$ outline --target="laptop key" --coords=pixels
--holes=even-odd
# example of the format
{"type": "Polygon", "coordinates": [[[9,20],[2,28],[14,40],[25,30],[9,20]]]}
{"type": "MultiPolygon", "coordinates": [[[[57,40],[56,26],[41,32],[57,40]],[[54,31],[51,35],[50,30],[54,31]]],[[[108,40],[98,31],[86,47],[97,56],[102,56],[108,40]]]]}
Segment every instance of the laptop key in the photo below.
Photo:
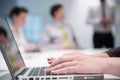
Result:
{"type": "Polygon", "coordinates": [[[35,69],[36,68],[33,68],[28,75],[29,76],[31,76],[33,72],[35,69]]]}
{"type": "Polygon", "coordinates": [[[46,67],[41,67],[40,73],[39,74],[40,76],[44,76],[46,67]]]}
{"type": "Polygon", "coordinates": [[[33,72],[32,76],[37,76],[39,72],[40,68],[35,68],[34,72],[33,72]]]}

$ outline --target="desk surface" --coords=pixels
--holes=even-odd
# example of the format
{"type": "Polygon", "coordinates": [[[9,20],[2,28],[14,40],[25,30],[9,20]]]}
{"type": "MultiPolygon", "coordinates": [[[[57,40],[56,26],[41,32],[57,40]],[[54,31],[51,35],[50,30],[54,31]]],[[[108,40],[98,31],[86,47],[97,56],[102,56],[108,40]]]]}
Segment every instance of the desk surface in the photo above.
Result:
{"type": "MultiPolygon", "coordinates": [[[[95,50],[89,49],[91,50],[73,50],[61,51],[63,50],[59,51],[49,51],[34,53],[26,53],[23,51],[21,51],[22,55],[23,58],[27,67],[37,67],[44,66],[48,66],[47,59],[47,58],[52,57],[59,57],[66,53],[78,52],[87,53],[88,53],[88,55],[92,54],[96,54],[100,53],[104,51],[107,51],[105,50],[95,50]]],[[[2,63],[2,65],[0,65],[0,69],[3,70],[7,70],[6,64],[5,63],[1,55],[0,57],[0,63],[2,63]]],[[[120,79],[119,77],[114,76],[105,74],[105,79],[120,79]]]]}

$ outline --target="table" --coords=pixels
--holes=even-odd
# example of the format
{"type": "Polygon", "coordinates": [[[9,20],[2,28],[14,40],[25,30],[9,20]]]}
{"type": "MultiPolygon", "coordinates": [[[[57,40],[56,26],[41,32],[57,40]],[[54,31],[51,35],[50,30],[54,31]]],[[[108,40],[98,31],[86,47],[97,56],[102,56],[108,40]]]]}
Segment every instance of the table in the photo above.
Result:
{"type": "MultiPolygon", "coordinates": [[[[67,50],[53,51],[49,51],[39,52],[33,53],[27,52],[27,53],[23,51],[21,51],[22,55],[23,58],[27,67],[35,67],[44,66],[48,66],[47,59],[47,58],[52,57],[58,57],[62,56],[62,55],[67,53],[78,52],[85,53],[89,55],[94,54],[98,54],[102,52],[106,51],[106,49],[100,49],[96,50],[98,49],[94,50],[93,49],[89,49],[85,50],[87,49],[83,49],[81,50],[67,50]]],[[[3,58],[2,60],[2,56],[0,56],[0,63],[2,63],[2,67],[0,64],[0,69],[5,70],[7,70],[7,68],[5,64],[3,58]]],[[[111,75],[105,74],[105,79],[119,79],[120,80],[120,77],[115,76],[111,75]]]]}

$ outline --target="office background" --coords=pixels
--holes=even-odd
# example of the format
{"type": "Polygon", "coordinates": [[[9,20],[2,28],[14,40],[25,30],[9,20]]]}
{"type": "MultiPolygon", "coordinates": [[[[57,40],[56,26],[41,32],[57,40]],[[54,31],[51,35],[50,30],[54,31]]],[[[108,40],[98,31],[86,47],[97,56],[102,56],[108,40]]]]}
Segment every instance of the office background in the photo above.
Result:
{"type": "MultiPolygon", "coordinates": [[[[51,0],[53,1],[47,0],[2,0],[0,3],[0,13],[1,13],[7,16],[10,10],[15,6],[22,6],[28,9],[30,14],[27,21],[28,21],[24,28],[23,29],[25,33],[27,40],[30,42],[34,41],[35,42],[39,42],[40,40],[40,35],[38,34],[41,34],[42,30],[45,26],[47,24],[51,22],[52,22],[52,18],[49,13],[49,11],[50,7],[54,4],[59,3],[63,4],[66,11],[66,19],[65,21],[69,23],[73,27],[77,38],[80,46],[83,48],[92,48],[93,46],[92,38],[93,34],[93,27],[90,25],[86,24],[86,20],[87,18],[88,12],[91,6],[95,6],[99,4],[99,0],[51,0]],[[33,35],[33,38],[31,38],[31,35],[33,35]]],[[[120,46],[119,35],[118,35],[114,37],[116,37],[116,42],[115,47],[120,46]]],[[[115,0],[108,0],[108,3],[112,5],[115,5],[115,0]]],[[[118,33],[116,33],[116,29],[115,26],[113,30],[115,35],[118,33]]]]}

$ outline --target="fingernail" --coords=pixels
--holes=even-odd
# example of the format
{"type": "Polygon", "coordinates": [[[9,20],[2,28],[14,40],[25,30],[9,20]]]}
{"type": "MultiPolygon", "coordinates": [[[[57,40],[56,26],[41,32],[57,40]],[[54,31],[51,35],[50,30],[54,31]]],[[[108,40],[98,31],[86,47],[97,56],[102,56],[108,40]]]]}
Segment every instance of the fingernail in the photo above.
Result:
{"type": "Polygon", "coordinates": [[[48,68],[51,68],[51,66],[48,66],[48,68]]]}
{"type": "Polygon", "coordinates": [[[48,69],[45,69],[45,71],[48,71],[48,69]]]}
{"type": "Polygon", "coordinates": [[[55,73],[55,71],[50,71],[53,73],[55,73]]]}
{"type": "Polygon", "coordinates": [[[48,72],[51,70],[47,69],[44,71],[48,72]]]}
{"type": "Polygon", "coordinates": [[[48,71],[49,71],[53,70],[50,68],[45,69],[48,71]]]}

